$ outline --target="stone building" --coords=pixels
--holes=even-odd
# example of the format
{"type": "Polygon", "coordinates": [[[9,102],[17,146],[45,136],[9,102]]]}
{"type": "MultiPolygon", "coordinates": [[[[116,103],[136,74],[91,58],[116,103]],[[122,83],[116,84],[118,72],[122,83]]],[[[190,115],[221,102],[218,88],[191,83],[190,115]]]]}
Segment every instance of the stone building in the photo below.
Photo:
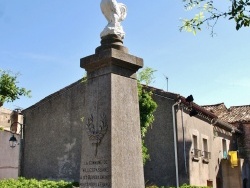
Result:
{"type": "Polygon", "coordinates": [[[11,117],[12,111],[3,107],[0,107],[0,128],[6,130],[10,130],[11,121],[11,117]]]}
{"type": "Polygon", "coordinates": [[[238,152],[240,157],[244,159],[242,162],[241,170],[242,178],[241,176],[242,183],[242,187],[245,188],[249,188],[250,186],[250,133],[250,105],[237,106],[233,106],[229,108],[228,108],[223,104],[225,103],[220,103],[220,104],[204,106],[205,109],[217,115],[220,119],[233,125],[242,131],[242,134],[238,139],[236,143],[238,144],[238,152]]]}
{"type": "MultiPolygon", "coordinates": [[[[232,151],[237,151],[237,140],[241,134],[241,129],[225,121],[217,114],[207,108],[202,107],[180,95],[152,88],[148,88],[153,91],[153,96],[158,105],[155,115],[155,120],[146,137],[146,142],[150,155],[150,161],[146,162],[144,170],[146,184],[154,184],[160,186],[167,186],[185,183],[196,185],[211,185],[218,188],[226,187],[229,188],[242,187],[242,179],[241,175],[243,160],[238,159],[233,165],[228,155],[232,151]],[[174,131],[177,135],[175,140],[174,131]]],[[[82,120],[87,109],[85,109],[85,84],[80,80],[67,87],[45,98],[39,102],[23,111],[25,117],[24,140],[24,153],[23,151],[21,174],[27,178],[50,179],[61,179],[73,181],[79,181],[81,142],[81,134],[84,125],[82,120]]]]}
{"type": "Polygon", "coordinates": [[[241,132],[238,128],[220,119],[217,115],[206,109],[192,102],[187,102],[186,97],[156,89],[154,89],[154,98],[158,105],[155,115],[155,121],[152,127],[148,132],[146,139],[146,144],[149,150],[151,160],[146,163],[145,168],[145,179],[148,184],[155,184],[159,186],[168,185],[166,186],[176,185],[176,179],[181,184],[186,183],[194,185],[206,185],[219,188],[242,187],[241,174],[241,160],[237,159],[236,164],[233,169],[228,153],[237,153],[237,145],[234,144],[241,132]],[[176,126],[176,137],[177,145],[175,148],[174,137],[174,123],[176,126]],[[175,150],[178,151],[175,157],[175,150]],[[176,163],[179,165],[176,170],[176,163]],[[177,178],[176,171],[179,173],[177,178]]]}

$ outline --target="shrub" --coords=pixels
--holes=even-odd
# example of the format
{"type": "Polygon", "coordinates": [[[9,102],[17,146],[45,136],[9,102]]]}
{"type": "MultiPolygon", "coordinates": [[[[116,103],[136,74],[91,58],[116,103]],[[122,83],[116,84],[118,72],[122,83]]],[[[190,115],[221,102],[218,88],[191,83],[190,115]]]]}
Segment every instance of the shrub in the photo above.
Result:
{"type": "MultiPolygon", "coordinates": [[[[211,187],[203,186],[197,186],[184,184],[181,186],[179,187],[182,188],[209,188],[211,187]]],[[[149,186],[146,186],[146,188],[176,188],[174,187],[170,187],[162,186],[160,187],[153,185],[149,186]]]]}
{"type": "Polygon", "coordinates": [[[0,180],[0,187],[3,188],[72,188],[74,184],[75,186],[76,184],[71,182],[59,181],[43,180],[39,181],[35,179],[26,179],[22,177],[21,177],[16,180],[14,179],[8,179],[0,180]]]}

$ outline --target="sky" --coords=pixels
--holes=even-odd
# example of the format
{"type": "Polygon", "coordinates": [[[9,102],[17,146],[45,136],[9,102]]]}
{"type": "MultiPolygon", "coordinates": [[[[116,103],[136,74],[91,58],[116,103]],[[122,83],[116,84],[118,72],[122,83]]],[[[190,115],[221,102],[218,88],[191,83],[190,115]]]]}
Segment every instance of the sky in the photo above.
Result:
{"type": "MultiPolygon", "coordinates": [[[[227,107],[250,104],[250,52],[250,28],[244,28],[238,31],[235,30],[235,25],[232,21],[224,20],[219,20],[215,27],[216,36],[212,37],[205,26],[197,35],[178,31],[181,24],[180,19],[188,17],[194,13],[185,11],[182,0],[172,1],[161,0],[153,1],[143,1],[119,0],[128,7],[128,16],[122,23],[125,33],[124,45],[129,49],[129,54],[144,58],[144,67],[149,67],[155,70],[155,79],[151,85],[157,88],[180,94],[184,97],[193,94],[194,102],[200,105],[210,105],[224,102],[227,107]]],[[[80,58],[94,54],[95,50],[100,44],[100,34],[107,23],[100,9],[100,1],[94,0],[89,1],[77,0],[0,0],[0,69],[20,73],[18,86],[27,88],[32,91],[31,98],[22,97],[14,102],[4,104],[4,107],[11,109],[20,108],[24,109],[38,102],[47,96],[71,84],[85,76],[85,72],[80,66],[80,58]]],[[[228,8],[226,4],[222,2],[218,8],[228,8]]]]}

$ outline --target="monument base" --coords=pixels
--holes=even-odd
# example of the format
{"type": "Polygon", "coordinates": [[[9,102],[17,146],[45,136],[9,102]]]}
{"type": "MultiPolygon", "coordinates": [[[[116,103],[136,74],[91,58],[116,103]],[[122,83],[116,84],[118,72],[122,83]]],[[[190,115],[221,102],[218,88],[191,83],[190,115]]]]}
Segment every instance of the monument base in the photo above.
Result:
{"type": "MultiPolygon", "coordinates": [[[[110,44],[104,45],[111,38],[105,38],[95,54],[81,59],[81,67],[86,69],[87,73],[87,82],[85,98],[85,108],[83,130],[82,150],[81,157],[80,188],[94,188],[98,187],[113,188],[144,188],[144,180],[142,156],[142,146],[140,129],[139,106],[137,88],[136,71],[143,66],[143,59],[131,55],[121,50],[110,48],[110,44]]],[[[121,46],[118,39],[116,43],[111,45],[121,46]]],[[[115,38],[112,35],[112,40],[115,38]]]]}
{"type": "Polygon", "coordinates": [[[128,49],[124,46],[123,45],[123,40],[118,35],[112,34],[107,36],[106,36],[101,39],[101,46],[97,47],[95,51],[96,54],[101,52],[102,51],[107,49],[111,49],[111,48],[119,50],[125,53],[128,53],[128,49]]]}

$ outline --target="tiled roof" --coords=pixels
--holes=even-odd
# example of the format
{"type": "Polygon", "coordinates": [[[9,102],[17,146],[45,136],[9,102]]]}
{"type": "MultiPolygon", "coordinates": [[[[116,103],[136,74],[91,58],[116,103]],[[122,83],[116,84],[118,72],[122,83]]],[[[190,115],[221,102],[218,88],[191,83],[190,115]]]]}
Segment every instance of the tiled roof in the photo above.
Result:
{"type": "Polygon", "coordinates": [[[238,106],[233,106],[228,109],[224,104],[225,103],[219,103],[221,104],[209,105],[203,106],[205,109],[213,113],[220,118],[220,119],[229,123],[234,123],[241,122],[243,123],[250,122],[250,105],[238,106]]]}
{"type": "Polygon", "coordinates": [[[201,106],[204,108],[208,111],[214,114],[219,118],[221,118],[226,114],[228,113],[228,110],[224,104],[225,103],[218,103],[220,104],[211,105],[201,106]]]}
{"type": "Polygon", "coordinates": [[[243,106],[233,106],[229,108],[229,112],[227,116],[226,117],[229,123],[241,122],[244,123],[250,122],[250,105],[245,105],[243,106]]]}

